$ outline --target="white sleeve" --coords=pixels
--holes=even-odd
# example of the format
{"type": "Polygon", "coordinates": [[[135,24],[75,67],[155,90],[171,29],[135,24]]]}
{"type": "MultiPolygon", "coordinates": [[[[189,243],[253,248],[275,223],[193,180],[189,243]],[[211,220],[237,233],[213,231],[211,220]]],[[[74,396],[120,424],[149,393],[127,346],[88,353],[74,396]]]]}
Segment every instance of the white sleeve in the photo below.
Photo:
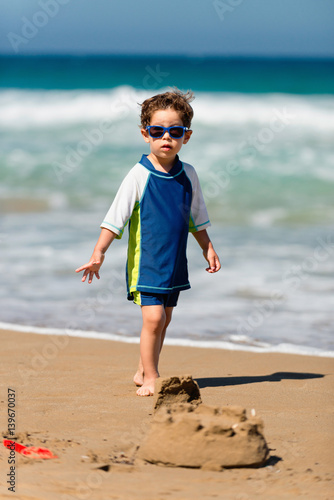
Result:
{"type": "Polygon", "coordinates": [[[191,211],[189,225],[189,232],[195,232],[206,229],[207,227],[211,226],[206,206],[201,188],[197,174],[195,170],[192,166],[188,164],[184,164],[185,171],[192,184],[192,196],[191,211]]]}
{"type": "Polygon", "coordinates": [[[138,193],[138,188],[135,175],[134,174],[134,168],[127,175],[120,186],[112,204],[103,221],[100,227],[108,229],[117,234],[116,238],[121,239],[126,225],[132,214],[135,203],[139,200],[138,193]]]}

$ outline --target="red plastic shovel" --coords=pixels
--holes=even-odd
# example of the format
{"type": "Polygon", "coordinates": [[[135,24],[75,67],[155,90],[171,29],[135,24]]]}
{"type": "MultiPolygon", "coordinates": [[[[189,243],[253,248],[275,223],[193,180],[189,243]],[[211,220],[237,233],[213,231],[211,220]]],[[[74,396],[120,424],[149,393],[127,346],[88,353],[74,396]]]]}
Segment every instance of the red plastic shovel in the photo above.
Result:
{"type": "Polygon", "coordinates": [[[12,450],[14,445],[15,452],[17,452],[25,456],[32,458],[40,458],[44,459],[59,458],[54,454],[50,450],[46,448],[36,447],[35,446],[29,447],[23,445],[10,440],[4,439],[3,443],[5,447],[12,450]]]}

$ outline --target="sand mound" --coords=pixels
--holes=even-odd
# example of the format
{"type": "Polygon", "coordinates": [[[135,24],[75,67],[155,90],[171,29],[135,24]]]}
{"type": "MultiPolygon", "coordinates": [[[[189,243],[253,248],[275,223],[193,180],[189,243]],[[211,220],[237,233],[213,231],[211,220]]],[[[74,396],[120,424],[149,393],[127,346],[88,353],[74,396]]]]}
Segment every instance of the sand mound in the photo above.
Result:
{"type": "Polygon", "coordinates": [[[196,381],[193,380],[191,375],[185,375],[183,376],[177,376],[166,378],[157,378],[155,385],[155,389],[153,402],[153,406],[155,411],[162,406],[168,406],[180,403],[190,403],[194,405],[202,404],[199,387],[196,381]]]}
{"type": "Polygon", "coordinates": [[[204,468],[214,470],[219,470],[228,467],[259,466],[265,462],[268,457],[269,451],[263,433],[263,424],[262,420],[253,416],[247,418],[245,409],[237,406],[225,407],[215,407],[202,404],[198,385],[189,375],[167,379],[158,379],[156,383],[154,407],[155,411],[150,430],[138,452],[138,457],[148,462],[168,466],[204,468]]]}

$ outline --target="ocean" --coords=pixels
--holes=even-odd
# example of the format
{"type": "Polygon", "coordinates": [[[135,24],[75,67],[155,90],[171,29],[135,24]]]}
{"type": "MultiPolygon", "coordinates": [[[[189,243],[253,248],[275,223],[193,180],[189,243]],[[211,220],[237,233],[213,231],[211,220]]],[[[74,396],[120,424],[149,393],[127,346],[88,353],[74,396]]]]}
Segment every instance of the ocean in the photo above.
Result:
{"type": "Polygon", "coordinates": [[[165,343],[266,352],[279,352],[334,356],[334,284],[334,60],[272,60],[177,58],[144,57],[140,58],[2,57],[0,61],[0,247],[1,253],[0,326],[47,334],[55,333],[138,342],[141,323],[140,309],[126,300],[125,275],[127,233],[108,250],[99,281],[84,285],[74,270],[89,260],[100,231],[99,226],[124,176],[148,149],[139,132],[139,105],[145,98],[175,85],[184,90],[191,89],[195,92],[192,140],[181,150],[181,159],[194,165],[198,173],[212,224],[209,233],[222,262],[222,270],[214,276],[205,272],[206,263],[194,238],[189,236],[188,256],[191,290],[182,292],[165,343]]]}

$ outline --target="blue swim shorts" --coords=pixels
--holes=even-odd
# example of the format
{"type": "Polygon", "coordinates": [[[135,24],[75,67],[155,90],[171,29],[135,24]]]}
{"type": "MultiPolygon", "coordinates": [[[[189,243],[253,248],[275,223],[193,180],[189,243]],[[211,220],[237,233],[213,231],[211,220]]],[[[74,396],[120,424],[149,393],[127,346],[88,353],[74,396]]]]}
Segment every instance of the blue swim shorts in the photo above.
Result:
{"type": "Polygon", "coordinates": [[[153,294],[145,292],[134,291],[132,292],[133,302],[138,305],[144,305],[142,306],[151,305],[163,305],[164,308],[169,307],[176,307],[177,303],[180,292],[175,292],[164,294],[153,294]]]}

